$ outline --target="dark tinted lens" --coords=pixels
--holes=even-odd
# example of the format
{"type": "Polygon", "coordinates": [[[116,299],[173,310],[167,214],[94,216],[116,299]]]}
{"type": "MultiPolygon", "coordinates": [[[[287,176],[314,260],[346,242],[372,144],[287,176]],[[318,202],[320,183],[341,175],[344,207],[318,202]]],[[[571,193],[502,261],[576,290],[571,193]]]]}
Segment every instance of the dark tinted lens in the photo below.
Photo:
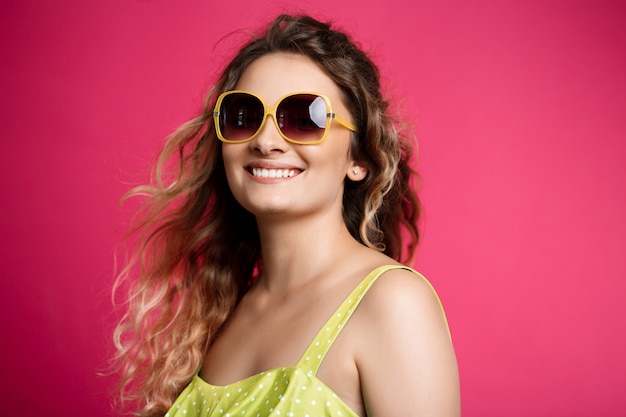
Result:
{"type": "Polygon", "coordinates": [[[322,137],[326,126],[327,119],[325,102],[321,97],[309,94],[298,94],[284,99],[279,105],[276,111],[276,118],[279,126],[284,135],[291,139],[301,141],[317,141],[322,137]]]}
{"type": "Polygon", "coordinates": [[[228,140],[235,141],[246,140],[255,134],[259,128],[263,120],[264,113],[263,104],[255,97],[248,94],[240,93],[234,93],[224,97],[219,110],[219,126],[223,137],[228,140]]]}

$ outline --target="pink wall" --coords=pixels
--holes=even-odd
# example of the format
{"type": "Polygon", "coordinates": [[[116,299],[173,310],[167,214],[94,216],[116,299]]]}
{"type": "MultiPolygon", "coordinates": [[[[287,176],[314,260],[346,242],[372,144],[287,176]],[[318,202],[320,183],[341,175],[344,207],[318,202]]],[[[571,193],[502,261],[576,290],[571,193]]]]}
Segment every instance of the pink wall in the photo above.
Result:
{"type": "MultiPolygon", "coordinates": [[[[448,313],[460,361],[464,416],[623,416],[626,409],[626,331],[626,17],[626,8],[618,1],[530,1],[504,6],[501,1],[415,2],[386,1],[365,8],[360,1],[292,1],[303,10],[333,18],[370,49],[382,67],[389,90],[417,122],[426,209],[425,234],[417,265],[437,286],[448,313]]],[[[229,50],[231,40],[215,45],[222,35],[238,28],[248,28],[283,8],[280,1],[167,1],[109,0],[100,2],[11,0],[0,4],[0,125],[2,129],[0,224],[0,297],[3,415],[108,415],[109,379],[96,376],[110,350],[109,333],[116,319],[109,300],[115,246],[119,244],[130,210],[120,210],[116,202],[129,185],[145,178],[147,165],[165,135],[194,112],[211,76],[229,50]]]]}

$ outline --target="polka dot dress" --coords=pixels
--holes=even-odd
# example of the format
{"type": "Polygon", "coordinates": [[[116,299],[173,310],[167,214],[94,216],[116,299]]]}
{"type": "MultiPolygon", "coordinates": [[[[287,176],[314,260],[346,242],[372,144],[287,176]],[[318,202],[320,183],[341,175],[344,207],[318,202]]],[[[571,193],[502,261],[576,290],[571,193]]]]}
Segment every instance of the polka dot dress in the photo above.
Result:
{"type": "Polygon", "coordinates": [[[227,386],[213,386],[196,375],[178,398],[165,416],[170,417],[353,417],[358,416],[334,392],[316,377],[316,373],[330,347],[366,293],[379,276],[390,269],[403,268],[418,273],[406,267],[389,265],[375,269],[351,293],[319,332],[296,366],[273,369],[250,377],[227,386]]]}

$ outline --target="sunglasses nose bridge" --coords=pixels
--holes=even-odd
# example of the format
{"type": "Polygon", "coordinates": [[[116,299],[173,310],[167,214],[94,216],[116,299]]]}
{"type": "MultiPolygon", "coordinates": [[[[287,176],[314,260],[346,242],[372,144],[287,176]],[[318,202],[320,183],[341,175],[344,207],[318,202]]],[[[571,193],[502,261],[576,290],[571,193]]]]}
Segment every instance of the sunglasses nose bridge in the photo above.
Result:
{"type": "Polygon", "coordinates": [[[267,120],[270,116],[273,121],[273,124],[278,133],[282,136],[282,132],[279,125],[279,122],[276,116],[276,111],[279,103],[274,106],[270,106],[264,105],[264,113],[262,123],[259,127],[258,133],[260,134],[266,124],[267,120]]]}
{"type": "Polygon", "coordinates": [[[280,128],[278,120],[276,116],[276,110],[277,106],[264,106],[264,112],[261,123],[257,131],[251,139],[254,144],[253,146],[260,148],[258,149],[267,148],[280,148],[289,141],[286,140],[284,135],[280,128]],[[273,123],[268,123],[268,117],[272,117],[273,123]],[[268,132],[264,131],[267,129],[275,129],[268,132]],[[272,126],[267,127],[268,124],[272,126]]]}

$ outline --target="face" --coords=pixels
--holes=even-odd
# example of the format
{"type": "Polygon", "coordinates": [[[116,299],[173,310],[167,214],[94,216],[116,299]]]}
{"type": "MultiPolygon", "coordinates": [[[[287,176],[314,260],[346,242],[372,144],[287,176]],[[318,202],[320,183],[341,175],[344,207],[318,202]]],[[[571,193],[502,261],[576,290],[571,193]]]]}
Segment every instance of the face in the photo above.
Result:
{"type": "MultiPolygon", "coordinates": [[[[323,213],[341,216],[344,179],[348,176],[353,180],[364,174],[364,169],[349,157],[350,130],[333,121],[324,142],[313,145],[294,144],[283,139],[270,115],[256,137],[250,141],[242,143],[222,143],[222,153],[228,182],[234,196],[242,206],[259,218],[265,216],[301,216],[306,214],[323,213]]],[[[281,97],[294,92],[315,92],[329,97],[333,112],[349,120],[350,113],[342,102],[340,90],[330,78],[315,64],[303,55],[276,53],[260,57],[245,70],[235,88],[256,94],[269,106],[274,106],[281,97]]]]}

